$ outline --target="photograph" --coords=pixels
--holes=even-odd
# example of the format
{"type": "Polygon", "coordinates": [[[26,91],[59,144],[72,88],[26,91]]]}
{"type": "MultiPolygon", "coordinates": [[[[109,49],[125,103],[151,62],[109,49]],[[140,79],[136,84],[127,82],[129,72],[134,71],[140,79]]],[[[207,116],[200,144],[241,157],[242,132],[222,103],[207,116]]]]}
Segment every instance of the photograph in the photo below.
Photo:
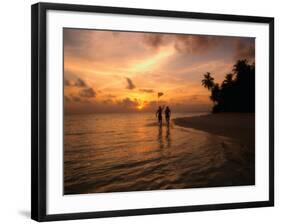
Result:
{"type": "Polygon", "coordinates": [[[63,178],[63,191],[65,195],[98,193],[167,190],[255,185],[255,38],[244,36],[221,36],[181,33],[159,33],[135,31],[86,29],[63,27],[63,178]]]}

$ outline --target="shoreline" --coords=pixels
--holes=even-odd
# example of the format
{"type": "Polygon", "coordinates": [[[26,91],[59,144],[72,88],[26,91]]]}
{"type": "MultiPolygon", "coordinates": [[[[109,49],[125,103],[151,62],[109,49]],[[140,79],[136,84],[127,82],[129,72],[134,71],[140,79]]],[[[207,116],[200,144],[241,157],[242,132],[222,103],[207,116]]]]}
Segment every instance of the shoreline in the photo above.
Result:
{"type": "Polygon", "coordinates": [[[185,117],[177,118],[173,119],[174,124],[183,127],[196,129],[202,131],[208,132],[208,133],[232,138],[238,141],[244,145],[245,144],[250,148],[255,148],[255,113],[218,113],[216,114],[212,114],[190,117],[185,117]]]}

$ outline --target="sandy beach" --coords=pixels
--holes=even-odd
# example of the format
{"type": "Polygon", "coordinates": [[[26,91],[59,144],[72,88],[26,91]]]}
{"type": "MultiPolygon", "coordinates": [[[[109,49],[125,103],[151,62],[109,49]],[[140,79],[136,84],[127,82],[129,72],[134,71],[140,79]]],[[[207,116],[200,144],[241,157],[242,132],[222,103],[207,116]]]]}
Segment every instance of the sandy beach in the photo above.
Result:
{"type": "Polygon", "coordinates": [[[173,120],[176,125],[184,127],[191,128],[207,132],[213,134],[232,138],[238,141],[242,144],[247,146],[250,150],[255,148],[255,113],[219,113],[217,114],[212,114],[193,117],[189,117],[177,118],[173,120]]]}

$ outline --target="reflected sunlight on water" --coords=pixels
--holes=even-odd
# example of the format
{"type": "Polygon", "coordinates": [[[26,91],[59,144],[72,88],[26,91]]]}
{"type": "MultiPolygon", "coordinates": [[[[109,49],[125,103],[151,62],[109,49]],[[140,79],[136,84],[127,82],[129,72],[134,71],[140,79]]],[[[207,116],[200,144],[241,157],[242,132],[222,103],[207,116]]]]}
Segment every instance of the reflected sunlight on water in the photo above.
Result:
{"type": "MultiPolygon", "coordinates": [[[[178,189],[183,188],[239,185],[252,184],[252,180],[248,178],[247,164],[243,164],[243,160],[231,152],[242,147],[239,143],[234,140],[187,128],[182,128],[172,124],[168,129],[164,124],[162,128],[157,125],[155,115],[146,113],[130,114],[101,114],[79,115],[66,115],[64,119],[64,186],[65,194],[129,191],[167,189],[178,189]]],[[[173,117],[193,116],[196,114],[173,114],[173,117]]]]}

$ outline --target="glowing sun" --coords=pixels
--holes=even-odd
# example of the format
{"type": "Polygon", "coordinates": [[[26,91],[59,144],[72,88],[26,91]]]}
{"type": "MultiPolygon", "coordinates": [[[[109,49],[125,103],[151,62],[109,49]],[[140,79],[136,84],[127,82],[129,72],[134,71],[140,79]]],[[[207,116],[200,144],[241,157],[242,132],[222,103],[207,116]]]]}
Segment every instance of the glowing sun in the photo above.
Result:
{"type": "Polygon", "coordinates": [[[140,110],[143,109],[143,105],[138,105],[137,108],[138,109],[140,110]]]}

